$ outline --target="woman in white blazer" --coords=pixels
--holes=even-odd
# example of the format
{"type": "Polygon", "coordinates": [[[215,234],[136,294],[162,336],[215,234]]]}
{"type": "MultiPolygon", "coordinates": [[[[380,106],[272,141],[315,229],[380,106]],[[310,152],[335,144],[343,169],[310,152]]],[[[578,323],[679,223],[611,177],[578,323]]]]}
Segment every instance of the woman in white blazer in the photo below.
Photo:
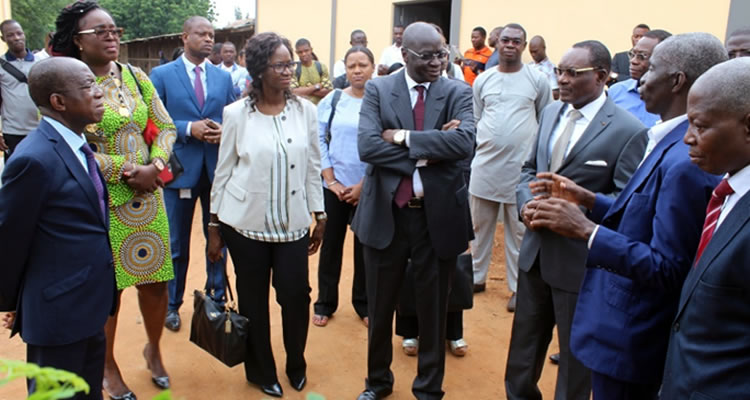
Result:
{"type": "Polygon", "coordinates": [[[269,283],[273,284],[282,314],[284,343],[287,356],[286,373],[293,388],[301,392],[306,383],[306,364],[304,356],[308,330],[310,295],[308,272],[308,255],[315,253],[321,243],[326,221],[320,175],[320,153],[318,140],[316,108],[311,102],[293,95],[289,89],[295,65],[289,41],[273,33],[261,33],[251,39],[245,48],[247,68],[252,80],[249,96],[225,107],[223,131],[211,197],[208,256],[212,260],[221,256],[221,246],[226,243],[235,267],[239,312],[250,320],[247,356],[244,363],[247,380],[271,396],[280,397],[283,393],[278,381],[270,339],[270,328],[268,307],[269,283]],[[311,235],[309,231],[313,216],[316,222],[311,235]]]}

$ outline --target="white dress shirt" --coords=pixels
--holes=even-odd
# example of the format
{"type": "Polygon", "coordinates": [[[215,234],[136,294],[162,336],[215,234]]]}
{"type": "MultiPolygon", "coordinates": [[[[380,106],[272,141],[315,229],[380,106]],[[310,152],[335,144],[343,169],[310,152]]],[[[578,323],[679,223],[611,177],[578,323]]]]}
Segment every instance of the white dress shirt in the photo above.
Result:
{"type": "Polygon", "coordinates": [[[665,136],[687,119],[686,113],[666,121],[659,121],[647,131],[648,141],[641,165],[643,162],[665,136]]]}
{"type": "Polygon", "coordinates": [[[718,229],[721,224],[734,207],[739,201],[750,189],[750,164],[731,176],[727,175],[724,177],[727,178],[730,186],[734,191],[734,193],[727,196],[721,210],[715,229],[718,229]]]}
{"type": "Polygon", "coordinates": [[[401,50],[401,46],[397,46],[395,43],[385,48],[378,63],[389,67],[396,63],[405,64],[401,50]]]}
{"type": "MultiPolygon", "coordinates": [[[[419,94],[416,88],[418,86],[425,86],[424,99],[426,101],[428,90],[429,90],[430,82],[426,82],[420,84],[415,81],[409,76],[408,71],[405,71],[404,75],[409,92],[412,110],[416,104],[419,94]]],[[[416,197],[424,197],[424,192],[423,186],[419,172],[419,167],[423,167],[427,165],[427,160],[421,159],[416,162],[416,168],[413,174],[413,191],[416,197]]],[[[405,139],[406,146],[409,147],[409,133],[408,130],[405,139]]]]}
{"type": "MultiPolygon", "coordinates": [[[[589,125],[606,101],[606,93],[602,92],[598,98],[590,102],[578,110],[583,115],[575,123],[574,129],[565,152],[565,158],[570,151],[581,137],[589,125]]],[[[570,117],[570,112],[575,108],[569,103],[565,108],[555,129],[552,134],[548,143],[548,151],[551,156],[555,143],[562,133],[566,126],[570,117]]]]}

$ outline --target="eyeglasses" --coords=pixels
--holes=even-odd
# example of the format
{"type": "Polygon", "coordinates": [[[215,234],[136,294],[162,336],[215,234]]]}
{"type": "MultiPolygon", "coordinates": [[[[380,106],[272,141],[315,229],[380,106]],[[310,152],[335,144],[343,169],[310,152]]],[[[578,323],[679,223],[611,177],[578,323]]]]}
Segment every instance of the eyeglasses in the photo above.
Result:
{"type": "Polygon", "coordinates": [[[730,59],[742,57],[746,57],[750,56],[750,48],[745,48],[747,49],[733,49],[728,51],[728,56],[730,59]]]}
{"type": "Polygon", "coordinates": [[[629,50],[627,54],[631,60],[635,58],[639,61],[648,61],[650,57],[650,54],[646,52],[636,52],[632,50],[629,50]]]}
{"type": "Polygon", "coordinates": [[[436,52],[428,53],[424,53],[420,54],[406,47],[406,50],[423,61],[428,62],[434,59],[441,61],[447,58],[449,54],[447,51],[443,50],[436,52]]]}
{"type": "Polygon", "coordinates": [[[510,43],[511,43],[515,46],[519,46],[522,44],[522,40],[518,38],[514,38],[502,37],[498,40],[503,44],[506,45],[510,43]]]}
{"type": "Polygon", "coordinates": [[[284,63],[280,63],[270,64],[268,67],[272,69],[276,73],[280,74],[284,72],[284,70],[289,69],[290,71],[295,69],[297,65],[297,62],[291,61],[293,62],[284,63]]]}
{"type": "Polygon", "coordinates": [[[585,72],[599,70],[602,68],[593,67],[577,68],[572,68],[562,69],[555,67],[553,70],[557,76],[562,76],[564,73],[573,78],[577,77],[578,74],[585,72]]]}
{"type": "Polygon", "coordinates": [[[78,35],[89,34],[95,34],[98,39],[107,39],[111,35],[116,38],[121,38],[124,33],[124,28],[118,27],[112,28],[94,28],[81,31],[77,33],[78,35]]]}

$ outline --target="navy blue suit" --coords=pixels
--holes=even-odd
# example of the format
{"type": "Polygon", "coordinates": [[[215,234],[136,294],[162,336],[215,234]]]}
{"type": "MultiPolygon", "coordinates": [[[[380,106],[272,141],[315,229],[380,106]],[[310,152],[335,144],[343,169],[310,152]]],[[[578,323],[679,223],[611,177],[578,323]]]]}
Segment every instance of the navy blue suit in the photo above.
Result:
{"type": "MultiPolygon", "coordinates": [[[[176,60],[153,69],[150,76],[155,88],[176,126],[178,135],[173,150],[184,167],[184,174],[169,184],[164,191],[164,195],[170,228],[170,242],[176,278],[169,282],[169,310],[177,311],[182,304],[189,258],[191,229],[196,200],[200,197],[204,226],[204,234],[207,239],[207,225],[209,218],[210,192],[218,155],[218,144],[210,144],[193,138],[187,130],[189,123],[198,121],[208,118],[221,124],[224,106],[231,103],[235,100],[230,74],[206,62],[205,67],[206,87],[204,88],[206,95],[204,106],[200,108],[192,83],[189,78],[182,57],[176,60]],[[185,195],[184,190],[190,190],[189,196],[185,195]]],[[[206,259],[207,277],[205,288],[216,299],[223,299],[225,286],[223,275],[226,256],[214,264],[206,259]]]]}
{"type": "Polygon", "coordinates": [[[681,142],[689,124],[686,119],[662,139],[637,170],[616,200],[611,197],[597,194],[595,206],[589,217],[600,224],[587,258],[587,267],[577,304],[571,332],[570,346],[573,354],[593,372],[594,396],[614,400],[619,380],[622,393],[640,393],[637,398],[654,398],[658,389],[665,357],[670,323],[675,314],[682,283],[690,268],[698,245],[708,200],[720,178],[704,172],[689,161],[687,145],[681,142]],[[597,374],[606,375],[606,393],[597,392],[597,374]],[[633,392],[640,384],[643,391],[633,392]]]}
{"type": "Polygon", "coordinates": [[[28,347],[29,361],[72,371],[85,378],[92,388],[91,398],[101,398],[101,385],[104,363],[104,344],[103,327],[114,306],[116,290],[113,260],[108,234],[108,215],[102,213],[95,186],[80,161],[56,129],[46,121],[42,121],[17,148],[2,174],[3,185],[0,189],[0,252],[3,258],[0,273],[0,311],[17,310],[13,333],[19,332],[28,347]]]}
{"type": "Polygon", "coordinates": [[[681,293],[677,314],[672,324],[664,374],[661,398],[666,400],[677,399],[709,400],[714,399],[746,399],[750,393],[750,278],[750,252],[747,247],[750,242],[750,193],[744,195],[714,232],[713,236],[694,268],[690,269],[681,293]]]}

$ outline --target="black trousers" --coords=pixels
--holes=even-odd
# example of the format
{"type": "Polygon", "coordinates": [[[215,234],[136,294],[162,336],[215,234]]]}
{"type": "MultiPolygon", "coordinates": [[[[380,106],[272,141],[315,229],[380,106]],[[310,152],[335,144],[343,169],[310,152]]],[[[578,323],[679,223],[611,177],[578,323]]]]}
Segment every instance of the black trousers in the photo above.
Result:
{"type": "MultiPolygon", "coordinates": [[[[413,315],[405,316],[397,312],[396,315],[395,331],[397,335],[401,336],[406,339],[419,337],[419,330],[417,316],[413,315]]],[[[451,312],[447,312],[446,335],[446,340],[457,340],[463,338],[463,310],[459,311],[451,312]]]]}
{"type": "Polygon", "coordinates": [[[542,396],[537,386],[545,361],[554,326],[557,322],[560,357],[555,393],[555,400],[589,400],[591,392],[590,370],[578,361],[570,352],[570,332],[578,294],[564,291],[550,286],[541,278],[538,257],[529,272],[519,271],[517,303],[512,326],[512,331],[505,378],[506,395],[509,400],[541,400],[542,396]]]}
{"type": "Polygon", "coordinates": [[[27,136],[25,135],[3,134],[3,138],[8,148],[4,155],[4,162],[7,163],[10,157],[19,143],[27,136]]]}
{"type": "Polygon", "coordinates": [[[657,400],[661,382],[656,383],[642,384],[622,381],[594,371],[591,374],[592,378],[593,400],[657,400]]]}
{"type": "Polygon", "coordinates": [[[394,379],[390,367],[393,355],[392,341],[394,312],[399,299],[407,262],[410,258],[414,272],[416,305],[420,338],[417,375],[411,390],[417,399],[439,399],[443,398],[442,384],[445,368],[445,342],[447,299],[450,281],[455,270],[456,258],[442,259],[437,256],[428,235],[426,216],[423,209],[398,208],[394,205],[395,232],[391,245],[381,250],[364,246],[365,267],[367,284],[369,325],[368,332],[368,369],[367,388],[379,394],[386,394],[392,390],[394,379]]]}
{"type": "Polygon", "coordinates": [[[247,381],[264,386],[278,381],[275,361],[271,347],[269,307],[269,284],[272,284],[276,292],[276,301],[281,307],[284,346],[287,354],[286,373],[291,380],[299,381],[306,373],[306,362],[304,356],[309,324],[310,288],[309,284],[307,247],[309,242],[308,235],[294,242],[278,243],[271,243],[252,240],[240,234],[232,227],[222,223],[222,235],[231,255],[235,269],[238,306],[240,314],[248,318],[251,326],[244,365],[247,381]]]}
{"type": "MultiPolygon", "coordinates": [[[[356,207],[338,199],[336,195],[328,189],[324,189],[325,208],[328,218],[319,256],[318,275],[318,298],[314,305],[315,313],[319,315],[330,316],[337,310],[339,298],[338,286],[340,281],[344,243],[349,224],[356,207]]],[[[364,258],[361,243],[355,234],[353,243],[354,269],[352,289],[352,304],[359,317],[363,318],[367,316],[367,298],[364,265],[364,258]]]]}
{"type": "MultiPolygon", "coordinates": [[[[43,367],[51,367],[71,372],[81,377],[88,383],[90,390],[88,394],[80,392],[71,399],[78,400],[102,400],[102,385],[106,347],[106,339],[103,330],[93,336],[70,344],[57,346],[47,346],[27,345],[27,361],[43,367]]],[[[29,380],[27,383],[29,395],[35,391],[36,384],[35,380],[29,380]]]]}

